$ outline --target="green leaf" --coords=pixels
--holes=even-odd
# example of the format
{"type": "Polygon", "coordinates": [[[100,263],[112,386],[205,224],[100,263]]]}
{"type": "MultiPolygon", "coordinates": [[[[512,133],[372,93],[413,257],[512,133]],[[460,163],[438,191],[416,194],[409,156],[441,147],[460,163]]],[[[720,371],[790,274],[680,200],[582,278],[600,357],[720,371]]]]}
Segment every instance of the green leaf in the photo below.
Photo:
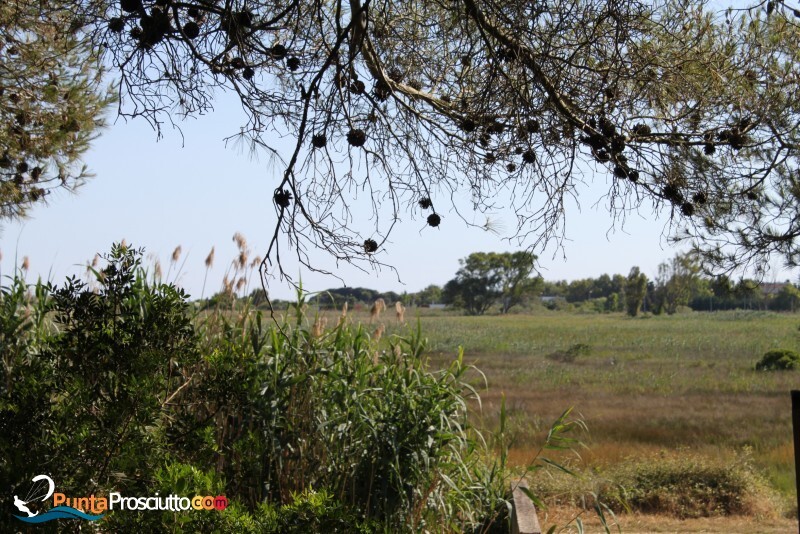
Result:
{"type": "Polygon", "coordinates": [[[580,478],[580,476],[574,472],[562,465],[552,460],[543,457],[541,460],[544,463],[573,477],[580,478]]]}
{"type": "Polygon", "coordinates": [[[535,507],[544,510],[547,508],[543,501],[537,496],[528,488],[523,486],[516,487],[521,491],[531,500],[535,507]]]}

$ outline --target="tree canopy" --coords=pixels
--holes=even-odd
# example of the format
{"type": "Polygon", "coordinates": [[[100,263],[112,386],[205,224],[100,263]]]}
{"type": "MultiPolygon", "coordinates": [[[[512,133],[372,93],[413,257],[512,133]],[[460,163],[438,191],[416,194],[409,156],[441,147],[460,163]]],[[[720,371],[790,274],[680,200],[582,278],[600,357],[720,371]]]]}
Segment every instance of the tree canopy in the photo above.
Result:
{"type": "Polygon", "coordinates": [[[582,195],[593,181],[605,184],[611,224],[624,223],[632,212],[668,213],[672,238],[689,241],[711,265],[729,269],[762,261],[775,253],[794,266],[798,254],[800,179],[797,172],[800,81],[797,72],[800,12],[781,1],[755,2],[745,8],[714,11],[708,3],[683,0],[428,1],[358,0],[325,2],[318,0],[120,0],[87,12],[85,30],[120,79],[121,114],[144,117],[156,126],[210,110],[220,89],[236,93],[249,119],[238,135],[276,156],[283,166],[271,199],[278,219],[264,266],[280,262],[283,235],[300,261],[308,266],[310,248],[327,249],[337,260],[379,262],[390,232],[404,214],[423,218],[432,227],[448,224],[459,215],[452,199],[467,191],[477,210],[506,210],[515,214],[514,236],[534,249],[564,239],[564,204],[582,195]],[[278,140],[292,138],[292,148],[286,152],[278,140]]]}
{"type": "MultiPolygon", "coordinates": [[[[11,0],[0,3],[0,125],[0,220],[24,216],[30,205],[45,201],[48,194],[55,188],[73,190],[89,176],[79,160],[103,123],[103,112],[113,96],[102,83],[102,71],[97,53],[87,35],[81,31],[85,24],[80,7],[60,0],[43,2],[11,0]]],[[[99,6],[88,1],[84,7],[95,13],[99,6]]]]}
{"type": "Polygon", "coordinates": [[[469,315],[483,315],[495,302],[500,301],[500,313],[507,313],[511,307],[522,302],[524,298],[540,288],[542,283],[541,278],[531,278],[536,258],[532,253],[522,251],[511,253],[489,253],[477,252],[459,260],[460,268],[453,279],[444,286],[442,295],[445,302],[463,308],[469,315]]]}
{"type": "Polygon", "coordinates": [[[648,280],[646,275],[640,272],[639,266],[633,266],[629,272],[624,289],[625,306],[627,314],[633,317],[637,316],[641,309],[647,294],[648,286],[648,280]]]}
{"type": "Polygon", "coordinates": [[[707,281],[701,278],[700,268],[690,255],[682,254],[660,264],[655,282],[655,301],[653,305],[655,311],[663,311],[669,314],[674,314],[680,306],[688,306],[692,299],[713,294],[705,288],[707,281]]]}

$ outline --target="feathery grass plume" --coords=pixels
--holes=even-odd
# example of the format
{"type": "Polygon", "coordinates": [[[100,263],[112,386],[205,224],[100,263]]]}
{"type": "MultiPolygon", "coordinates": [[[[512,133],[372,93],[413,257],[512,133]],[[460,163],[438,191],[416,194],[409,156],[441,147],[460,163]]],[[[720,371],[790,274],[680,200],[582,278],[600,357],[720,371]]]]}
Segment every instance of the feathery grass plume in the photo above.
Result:
{"type": "Polygon", "coordinates": [[[100,256],[96,253],[91,262],[87,262],[85,272],[86,280],[90,290],[91,291],[97,293],[97,277],[92,273],[96,272],[96,268],[99,262],[100,256]]]}
{"type": "Polygon", "coordinates": [[[228,295],[232,295],[233,293],[233,282],[229,280],[227,274],[226,274],[223,279],[223,292],[228,295]]]}
{"type": "Polygon", "coordinates": [[[327,317],[321,316],[317,316],[311,330],[311,335],[316,339],[320,338],[324,333],[325,329],[327,325],[327,317]]]}
{"type": "Polygon", "coordinates": [[[238,268],[245,269],[248,261],[248,255],[246,250],[245,249],[241,249],[239,253],[239,255],[237,259],[238,264],[238,268]]]}
{"type": "Polygon", "coordinates": [[[24,256],[23,259],[21,266],[22,270],[26,272],[29,270],[30,264],[28,256],[24,256]]]}
{"type": "Polygon", "coordinates": [[[400,358],[402,355],[402,349],[400,345],[401,344],[395,344],[393,348],[393,355],[394,353],[395,357],[400,358]]]}
{"type": "Polygon", "coordinates": [[[385,331],[385,324],[381,323],[374,331],[372,336],[372,340],[377,343],[378,342],[379,342],[382,337],[382,336],[385,331]]]}
{"type": "Polygon", "coordinates": [[[161,265],[159,260],[156,260],[155,263],[154,272],[154,276],[156,281],[160,281],[162,278],[162,270],[161,265]]]}
{"type": "Polygon", "coordinates": [[[396,318],[398,323],[403,323],[406,321],[404,320],[405,306],[399,301],[397,301],[395,305],[396,313],[396,318]]]}
{"type": "Polygon", "coordinates": [[[214,259],[215,253],[215,248],[213,245],[204,262],[206,268],[204,276],[203,286],[202,287],[200,299],[202,300],[204,296],[204,293],[207,280],[208,272],[213,266],[214,259]]]}
{"type": "Polygon", "coordinates": [[[255,256],[251,262],[250,267],[252,269],[256,269],[260,267],[261,263],[261,258],[257,256],[255,256]]]}
{"type": "Polygon", "coordinates": [[[237,245],[240,250],[244,250],[247,246],[247,244],[246,240],[243,235],[239,232],[236,232],[233,237],[233,242],[234,240],[237,244],[237,245]]]}
{"type": "Polygon", "coordinates": [[[172,254],[171,259],[170,265],[167,274],[166,279],[169,280],[172,269],[179,259],[182,252],[182,248],[180,244],[174,250],[172,254]]]}
{"type": "Polygon", "coordinates": [[[240,277],[236,284],[236,289],[237,293],[241,291],[245,286],[246,282],[246,278],[243,276],[241,277],[240,277]]]}
{"type": "Polygon", "coordinates": [[[378,298],[373,304],[370,310],[370,325],[374,319],[375,319],[386,309],[385,302],[382,298],[378,298]]]}
{"type": "Polygon", "coordinates": [[[380,352],[377,348],[377,343],[379,343],[385,330],[385,326],[382,322],[372,334],[372,341],[376,344],[376,348],[374,350],[372,354],[372,359],[373,365],[378,365],[379,361],[380,352]]]}
{"type": "Polygon", "coordinates": [[[337,326],[342,326],[346,323],[347,319],[348,309],[348,304],[345,300],[342,310],[341,314],[338,319],[337,326]]]}
{"type": "Polygon", "coordinates": [[[123,238],[120,244],[120,246],[122,249],[126,249],[128,248],[128,244],[125,238],[123,238]]]}

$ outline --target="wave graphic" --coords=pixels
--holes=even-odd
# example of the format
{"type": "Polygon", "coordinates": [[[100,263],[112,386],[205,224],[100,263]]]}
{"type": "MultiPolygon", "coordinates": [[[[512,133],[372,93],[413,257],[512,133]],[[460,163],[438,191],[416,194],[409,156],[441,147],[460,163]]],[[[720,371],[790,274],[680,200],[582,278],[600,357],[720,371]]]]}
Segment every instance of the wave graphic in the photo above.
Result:
{"type": "Polygon", "coordinates": [[[95,521],[104,517],[104,514],[98,515],[90,515],[71,507],[65,506],[57,506],[44,513],[32,517],[22,516],[14,516],[18,519],[24,522],[37,524],[57,519],[81,519],[91,521],[95,521]]]}

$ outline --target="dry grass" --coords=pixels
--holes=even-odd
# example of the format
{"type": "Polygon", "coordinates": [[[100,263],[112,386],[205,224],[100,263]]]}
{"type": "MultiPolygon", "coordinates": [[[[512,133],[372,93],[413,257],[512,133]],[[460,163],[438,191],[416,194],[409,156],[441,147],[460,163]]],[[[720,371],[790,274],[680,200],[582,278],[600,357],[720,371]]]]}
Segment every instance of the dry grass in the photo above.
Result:
{"type": "Polygon", "coordinates": [[[373,321],[375,321],[386,308],[384,299],[378,298],[372,305],[370,311],[370,317],[369,322],[371,325],[373,321]]]}
{"type": "MultiPolygon", "coordinates": [[[[628,534],[670,533],[678,534],[691,533],[760,534],[784,534],[797,531],[797,521],[783,518],[774,518],[764,519],[741,516],[689,519],[681,520],[665,515],[632,513],[634,514],[619,514],[616,518],[616,522],[623,533],[628,534]]],[[[554,525],[560,527],[566,524],[581,511],[573,507],[552,507],[544,511],[539,511],[539,518],[544,531],[554,525]]],[[[604,531],[597,517],[590,513],[586,513],[581,516],[587,533],[600,533],[604,531]]],[[[573,529],[561,532],[577,532],[573,529]]],[[[613,527],[612,532],[617,530],[613,527]]]]}
{"type": "MultiPolygon", "coordinates": [[[[752,366],[765,351],[773,348],[798,346],[797,315],[735,312],[632,319],[618,315],[582,315],[556,314],[474,317],[462,317],[436,311],[408,309],[406,318],[412,326],[419,316],[433,365],[447,361],[463,345],[467,360],[485,372],[488,389],[476,373],[474,383],[480,389],[483,403],[475,424],[487,428],[496,428],[502,395],[506,396],[511,465],[526,465],[534,455],[552,421],[571,405],[590,427],[579,457],[570,452],[558,458],[579,471],[590,472],[613,468],[633,458],[681,454],[722,461],[735,459],[745,449],[752,450],[752,464],[782,496],[780,502],[762,502],[764,513],[758,518],[745,516],[684,520],[662,515],[622,514],[619,521],[625,532],[782,532],[794,531],[797,523],[783,518],[794,511],[794,477],[789,390],[799,387],[798,373],[756,372],[752,366]],[[566,354],[575,345],[587,346],[572,358],[547,358],[557,353],[566,354]]],[[[545,524],[563,524],[576,509],[559,507],[549,510],[545,524]]],[[[408,334],[408,326],[389,324],[382,338],[408,334]]],[[[366,323],[370,320],[369,309],[350,312],[349,321],[366,323]]],[[[591,533],[600,525],[586,518],[591,533]]],[[[329,312],[335,321],[340,312],[329,312]]]]}
{"type": "MultiPolygon", "coordinates": [[[[434,363],[446,361],[463,345],[467,360],[485,372],[489,387],[481,391],[483,406],[475,424],[490,428],[497,426],[501,395],[505,394],[512,447],[508,458],[511,465],[525,465],[534,456],[551,422],[571,405],[589,426],[589,434],[582,437],[588,447],[577,455],[560,457],[572,467],[587,471],[610,468],[634,457],[652,457],[658,454],[689,454],[708,459],[733,459],[745,449],[752,450],[754,466],[783,497],[779,504],[765,503],[779,514],[790,514],[795,501],[789,391],[799,386],[798,374],[755,372],[752,366],[766,350],[781,347],[794,348],[798,343],[798,316],[755,312],[696,313],[680,316],[631,319],[618,315],[585,315],[555,314],[477,317],[463,317],[412,309],[407,314],[420,317],[434,363]],[[552,358],[552,354],[568,354],[572,346],[588,347],[571,358],[552,358]]],[[[787,522],[780,519],[761,519],[761,524],[745,518],[665,522],[663,517],[633,516],[625,519],[626,531],[661,532],[757,532],[786,531],[787,522]]],[[[385,334],[403,334],[407,329],[390,325],[385,334]]],[[[483,386],[482,379],[476,376],[474,385],[483,386]]]]}

